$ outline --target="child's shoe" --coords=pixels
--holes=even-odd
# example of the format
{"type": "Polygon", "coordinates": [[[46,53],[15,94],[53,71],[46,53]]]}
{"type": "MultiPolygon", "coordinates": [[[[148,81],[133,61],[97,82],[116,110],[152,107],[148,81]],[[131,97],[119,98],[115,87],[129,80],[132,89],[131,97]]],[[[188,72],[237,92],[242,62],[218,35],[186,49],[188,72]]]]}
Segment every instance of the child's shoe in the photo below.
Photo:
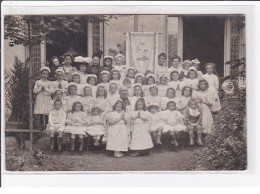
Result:
{"type": "Polygon", "coordinates": [[[131,157],[135,157],[140,155],[139,151],[136,151],[130,154],[131,157]]]}
{"type": "Polygon", "coordinates": [[[121,152],[117,151],[115,151],[114,156],[114,157],[121,158],[123,156],[121,152]]]}
{"type": "Polygon", "coordinates": [[[94,146],[99,146],[99,142],[100,141],[96,140],[95,139],[94,146]]]}

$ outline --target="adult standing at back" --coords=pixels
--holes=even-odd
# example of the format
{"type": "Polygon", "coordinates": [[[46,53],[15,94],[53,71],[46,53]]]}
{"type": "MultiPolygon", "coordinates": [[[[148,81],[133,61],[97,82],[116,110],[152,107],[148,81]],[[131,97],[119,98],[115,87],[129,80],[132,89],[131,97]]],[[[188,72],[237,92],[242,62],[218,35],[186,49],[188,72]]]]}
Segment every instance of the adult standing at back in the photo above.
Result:
{"type": "Polygon", "coordinates": [[[93,62],[91,66],[89,66],[87,70],[87,74],[93,74],[97,76],[98,80],[100,79],[100,74],[103,70],[103,68],[100,64],[100,60],[102,56],[102,51],[101,51],[99,52],[98,52],[94,54],[93,53],[92,60],[93,62]]]}
{"type": "Polygon", "coordinates": [[[167,57],[165,53],[160,53],[158,56],[158,64],[156,68],[157,68],[157,70],[156,81],[160,81],[159,80],[162,75],[166,75],[167,77],[168,73],[168,68],[166,63],[167,57]]]}

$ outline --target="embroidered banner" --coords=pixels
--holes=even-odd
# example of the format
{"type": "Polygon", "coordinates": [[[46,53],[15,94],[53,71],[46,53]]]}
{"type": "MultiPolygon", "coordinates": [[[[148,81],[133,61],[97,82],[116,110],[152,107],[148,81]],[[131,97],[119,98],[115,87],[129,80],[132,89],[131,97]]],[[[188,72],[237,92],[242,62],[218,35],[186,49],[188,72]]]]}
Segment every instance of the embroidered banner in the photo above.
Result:
{"type": "Polygon", "coordinates": [[[157,64],[158,60],[158,36],[156,32],[131,32],[126,34],[126,65],[129,67],[135,67],[139,72],[144,73],[148,71],[155,73],[155,64],[157,64]]]}

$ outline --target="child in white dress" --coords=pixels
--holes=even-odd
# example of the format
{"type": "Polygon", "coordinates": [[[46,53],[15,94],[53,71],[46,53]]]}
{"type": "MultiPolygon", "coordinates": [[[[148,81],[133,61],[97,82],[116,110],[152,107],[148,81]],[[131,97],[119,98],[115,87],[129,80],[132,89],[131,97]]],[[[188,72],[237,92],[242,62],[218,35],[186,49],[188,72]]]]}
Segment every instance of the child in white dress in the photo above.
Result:
{"type": "Polygon", "coordinates": [[[44,126],[44,122],[46,121],[47,117],[46,115],[48,115],[52,108],[50,104],[51,98],[52,100],[51,96],[53,92],[53,89],[51,81],[48,81],[47,79],[49,75],[50,71],[51,70],[47,67],[42,67],[40,71],[41,73],[41,79],[37,81],[36,82],[34,88],[33,93],[37,95],[36,98],[34,110],[35,118],[37,122],[37,127],[42,130],[43,130],[44,126]]]}
{"type": "Polygon", "coordinates": [[[192,62],[189,60],[185,60],[182,65],[183,70],[182,68],[183,75],[180,77],[184,77],[182,78],[185,79],[187,75],[189,69],[192,65],[192,62]]]}
{"type": "Polygon", "coordinates": [[[79,147],[79,151],[83,151],[83,139],[86,134],[87,126],[86,128],[87,123],[86,119],[87,117],[86,113],[83,110],[83,106],[81,102],[77,101],[78,102],[74,102],[71,112],[68,115],[66,121],[67,126],[65,128],[64,132],[66,133],[70,133],[71,135],[71,151],[75,151],[75,136],[78,135],[79,137],[79,141],[80,145],[79,147]]]}
{"type": "Polygon", "coordinates": [[[158,87],[158,94],[160,97],[164,97],[166,96],[166,92],[169,87],[168,84],[168,80],[167,76],[163,74],[159,79],[160,83],[160,85],[158,87]]]}
{"type": "Polygon", "coordinates": [[[97,86],[96,88],[97,80],[97,76],[93,74],[88,74],[87,77],[87,84],[88,84],[92,87],[92,91],[93,97],[96,97],[96,92],[97,86]]]}
{"type": "Polygon", "coordinates": [[[158,86],[155,84],[151,84],[153,85],[148,85],[150,86],[149,89],[150,95],[146,96],[145,97],[145,101],[148,107],[151,103],[155,103],[159,105],[161,111],[162,105],[162,99],[158,94],[158,86]]]}
{"type": "Polygon", "coordinates": [[[80,74],[78,72],[74,72],[72,75],[72,82],[76,84],[77,88],[77,95],[82,96],[83,94],[83,88],[84,84],[81,84],[80,74]]]}
{"type": "Polygon", "coordinates": [[[187,73],[187,79],[183,82],[185,82],[185,86],[188,86],[192,88],[193,92],[196,92],[198,89],[198,84],[199,82],[197,70],[193,67],[190,67],[187,73]]]}
{"type": "Polygon", "coordinates": [[[193,92],[192,88],[188,86],[184,86],[186,87],[183,87],[182,94],[182,96],[178,98],[178,104],[176,104],[179,111],[181,112],[185,109],[187,108],[188,104],[188,103],[190,100],[192,96],[193,92]]]}
{"type": "Polygon", "coordinates": [[[148,109],[150,113],[151,122],[150,125],[150,132],[151,132],[156,144],[162,144],[161,140],[161,136],[163,127],[162,128],[163,124],[161,118],[160,119],[159,105],[155,103],[153,103],[148,106],[148,109]]]}
{"type": "Polygon", "coordinates": [[[96,98],[93,97],[92,91],[92,87],[88,84],[84,86],[83,91],[83,97],[81,99],[82,105],[83,103],[83,108],[84,112],[88,115],[90,114],[91,110],[90,110],[93,105],[97,104],[97,102],[96,98]]]}
{"type": "Polygon", "coordinates": [[[142,89],[142,85],[138,83],[136,84],[134,84],[133,89],[133,96],[130,98],[131,110],[135,110],[135,105],[137,100],[140,98],[144,97],[143,91],[142,89]]]}
{"type": "Polygon", "coordinates": [[[202,110],[202,121],[203,133],[210,134],[214,128],[212,113],[211,114],[210,108],[212,105],[214,101],[214,96],[212,96],[212,93],[208,91],[209,86],[207,81],[205,79],[201,79],[200,81],[199,79],[199,86],[198,84],[199,91],[198,91],[192,96],[198,99],[199,105],[202,110]]]}
{"type": "Polygon", "coordinates": [[[103,115],[109,111],[109,103],[107,99],[107,91],[105,85],[101,84],[100,83],[97,87],[96,97],[97,105],[101,108],[102,112],[103,115]]]}
{"type": "Polygon", "coordinates": [[[131,85],[134,85],[135,81],[136,69],[133,67],[129,67],[127,70],[126,77],[130,79],[131,83],[131,85]]]}
{"type": "Polygon", "coordinates": [[[122,85],[126,86],[128,89],[129,98],[130,97],[134,96],[133,95],[133,90],[130,79],[126,77],[123,81],[123,84],[122,85]]]}
{"type": "Polygon", "coordinates": [[[65,112],[67,110],[66,103],[66,102],[63,96],[64,92],[63,94],[63,90],[59,89],[56,89],[54,92],[54,99],[50,101],[50,103],[53,111],[55,107],[54,106],[55,99],[56,101],[57,99],[61,100],[62,104],[61,110],[62,108],[65,112]]]}
{"type": "Polygon", "coordinates": [[[64,78],[65,80],[70,82],[72,79],[72,73],[77,72],[77,69],[74,67],[72,67],[72,62],[73,64],[74,57],[68,53],[65,53],[62,57],[63,62],[62,63],[62,67],[61,67],[64,72],[64,78]]]}
{"type": "Polygon", "coordinates": [[[191,146],[194,145],[193,136],[194,138],[194,131],[197,131],[198,137],[198,141],[196,142],[200,145],[203,145],[202,140],[202,128],[201,124],[202,120],[202,111],[199,107],[197,100],[194,98],[192,98],[189,102],[187,107],[184,111],[183,114],[184,118],[184,122],[187,127],[188,133],[189,133],[190,143],[191,146]]]}
{"type": "Polygon", "coordinates": [[[126,74],[126,71],[125,58],[122,54],[117,54],[115,57],[115,61],[114,68],[118,69],[122,79],[124,79],[126,74]]]}
{"type": "Polygon", "coordinates": [[[99,145],[99,141],[102,135],[104,135],[106,131],[104,124],[104,118],[101,114],[102,112],[100,108],[98,106],[94,105],[91,110],[91,116],[86,120],[88,120],[87,131],[86,131],[88,135],[92,136],[94,140],[94,146],[98,146],[99,145]]]}
{"type": "Polygon", "coordinates": [[[135,76],[135,83],[140,83],[138,84],[144,85],[145,80],[145,76],[141,73],[137,73],[135,76]]]}
{"type": "Polygon", "coordinates": [[[56,99],[54,102],[54,110],[51,111],[49,115],[48,125],[47,126],[47,130],[50,131],[50,137],[51,149],[53,152],[54,148],[54,137],[55,133],[58,133],[58,150],[61,151],[62,151],[62,140],[63,132],[65,129],[66,114],[64,110],[62,108],[62,102],[60,99],[56,99]]]}
{"type": "Polygon", "coordinates": [[[112,81],[118,84],[118,87],[122,86],[121,85],[121,77],[120,70],[117,68],[113,68],[111,72],[111,81],[112,81]]]}
{"type": "Polygon", "coordinates": [[[125,107],[123,101],[119,100],[117,100],[113,108],[113,112],[110,112],[106,114],[106,118],[105,120],[109,123],[107,131],[108,135],[107,138],[107,142],[106,149],[109,150],[114,151],[114,156],[117,157],[121,157],[125,155],[121,152],[127,152],[129,147],[129,132],[127,129],[126,124],[128,121],[127,116],[125,112],[125,107]]]}
{"type": "Polygon", "coordinates": [[[200,78],[203,74],[200,70],[199,72],[199,68],[200,60],[199,62],[197,58],[194,60],[192,60],[192,66],[196,68],[198,74],[198,78],[200,78]]]}
{"type": "Polygon", "coordinates": [[[205,66],[206,70],[206,74],[202,75],[202,79],[203,78],[208,82],[209,86],[208,90],[214,97],[214,101],[211,107],[211,111],[215,113],[216,112],[217,112],[222,109],[221,108],[220,101],[218,93],[219,87],[219,81],[218,76],[217,76],[212,72],[216,72],[215,68],[215,64],[213,63],[207,63],[205,66]]]}
{"type": "Polygon", "coordinates": [[[176,91],[176,96],[179,97],[181,96],[181,92],[183,87],[183,85],[182,81],[179,80],[179,75],[178,71],[175,70],[171,72],[170,75],[170,79],[171,81],[167,84],[171,87],[175,89],[174,90],[176,91]]]}
{"type": "Polygon", "coordinates": [[[150,93],[149,89],[151,85],[155,84],[155,75],[150,73],[148,73],[146,77],[147,83],[148,84],[143,86],[143,91],[145,96],[149,96],[150,94],[150,93]]]}
{"type": "Polygon", "coordinates": [[[131,132],[132,136],[131,140],[130,149],[134,151],[134,152],[130,155],[134,157],[140,155],[140,151],[144,151],[152,148],[153,144],[150,132],[149,125],[150,120],[149,113],[150,112],[146,112],[146,108],[145,101],[142,97],[136,101],[135,108],[135,112],[134,110],[131,114],[131,119],[132,127],[131,132]]]}
{"type": "Polygon", "coordinates": [[[65,95],[67,95],[68,84],[70,84],[65,80],[63,80],[64,74],[64,73],[62,69],[58,69],[55,71],[55,75],[56,79],[55,81],[52,81],[53,88],[54,90],[59,89],[63,90],[65,95]]]}
{"type": "Polygon", "coordinates": [[[180,131],[182,131],[186,129],[186,126],[183,125],[183,117],[181,113],[177,110],[176,103],[173,101],[169,101],[167,104],[167,110],[160,113],[161,118],[164,123],[162,133],[167,133],[169,132],[172,138],[172,139],[171,143],[178,147],[178,143],[176,137],[180,131]]]}
{"type": "Polygon", "coordinates": [[[100,74],[100,83],[101,83],[105,86],[107,91],[109,90],[109,85],[110,75],[109,71],[102,71],[100,74]]]}
{"type": "Polygon", "coordinates": [[[79,101],[81,101],[81,96],[77,95],[77,85],[74,83],[70,83],[68,87],[68,93],[69,95],[64,98],[64,99],[66,103],[66,111],[64,112],[70,112],[72,109],[72,105],[73,107],[74,102],[79,101]]]}

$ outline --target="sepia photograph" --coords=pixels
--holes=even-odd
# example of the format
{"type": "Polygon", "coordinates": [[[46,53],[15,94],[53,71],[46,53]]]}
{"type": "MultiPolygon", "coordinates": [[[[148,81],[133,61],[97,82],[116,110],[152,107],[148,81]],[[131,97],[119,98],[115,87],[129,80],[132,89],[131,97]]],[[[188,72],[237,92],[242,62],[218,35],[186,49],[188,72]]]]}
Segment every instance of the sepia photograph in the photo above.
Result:
{"type": "Polygon", "coordinates": [[[4,111],[5,115],[4,140],[4,167],[6,172],[41,172],[50,171],[69,172],[78,171],[83,172],[156,171],[244,171],[248,169],[246,91],[246,18],[244,14],[133,14],[71,14],[64,11],[63,15],[49,14],[4,14],[3,39],[4,71],[4,111]]]}

